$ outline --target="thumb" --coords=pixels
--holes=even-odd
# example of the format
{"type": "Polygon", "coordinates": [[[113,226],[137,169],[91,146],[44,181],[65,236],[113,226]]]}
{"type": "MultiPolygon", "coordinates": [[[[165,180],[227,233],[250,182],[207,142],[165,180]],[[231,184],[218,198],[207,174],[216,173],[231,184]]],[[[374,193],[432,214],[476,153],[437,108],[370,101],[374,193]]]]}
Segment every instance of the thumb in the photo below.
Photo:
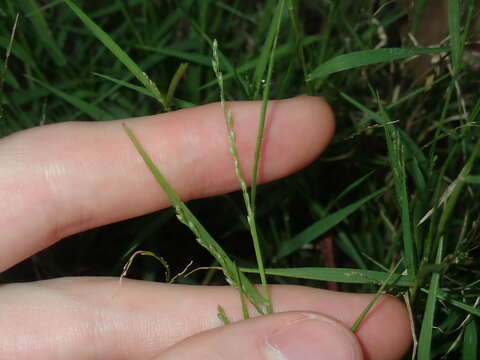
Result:
{"type": "Polygon", "coordinates": [[[232,360],[314,360],[330,359],[345,360],[359,360],[363,359],[361,348],[354,334],[342,324],[328,317],[315,313],[285,312],[241,321],[197,334],[178,343],[160,354],[155,360],[225,359],[232,360]]]}

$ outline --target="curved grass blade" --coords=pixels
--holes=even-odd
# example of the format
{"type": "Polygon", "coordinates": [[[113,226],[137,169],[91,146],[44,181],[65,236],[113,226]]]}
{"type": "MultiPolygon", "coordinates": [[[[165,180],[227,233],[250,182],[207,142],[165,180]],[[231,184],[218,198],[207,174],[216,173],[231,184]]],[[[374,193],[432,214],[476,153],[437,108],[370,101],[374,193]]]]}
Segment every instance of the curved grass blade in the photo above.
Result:
{"type": "Polygon", "coordinates": [[[115,57],[126,66],[129,71],[134,75],[163,107],[167,111],[169,110],[165,103],[165,99],[155,83],[150,79],[130,57],[125,51],[121,49],[119,45],[104,31],[94,22],[88,17],[88,15],[70,0],[64,0],[64,1],[85,25],[97,38],[106,48],[110,50],[115,57]]]}
{"type": "Polygon", "coordinates": [[[41,85],[59,97],[63,98],[66,101],[81,111],[88,115],[93,119],[98,121],[105,120],[111,120],[112,116],[105,111],[94,105],[54,87],[43,82],[33,77],[26,75],[26,77],[37,83],[41,85]]]}
{"type": "Polygon", "coordinates": [[[376,64],[396,60],[402,59],[418,55],[438,53],[449,51],[449,48],[383,48],[379,49],[366,50],[340,55],[329,60],[321,64],[307,76],[307,82],[319,78],[325,78],[331,74],[368,65],[376,64]]]}
{"type": "Polygon", "coordinates": [[[167,108],[171,108],[171,103],[173,99],[175,92],[176,89],[182,77],[184,76],[188,66],[188,63],[181,63],[178,68],[171,80],[168,89],[165,101],[166,103],[167,108]]]}
{"type": "MultiPolygon", "coordinates": [[[[409,276],[393,273],[361,269],[343,268],[309,267],[300,267],[296,268],[266,268],[265,271],[268,275],[320,281],[363,284],[380,284],[384,283],[387,285],[406,287],[412,287],[415,283],[415,279],[409,276]]],[[[258,269],[250,268],[241,268],[240,271],[247,273],[258,273],[258,269]]]]}
{"type": "Polygon", "coordinates": [[[316,222],[288,241],[282,243],[274,260],[275,261],[292,253],[308,243],[314,240],[329,230],[349,216],[351,214],[357,210],[367,202],[385,191],[387,188],[383,188],[358,201],[345,207],[338,211],[316,222]]]}

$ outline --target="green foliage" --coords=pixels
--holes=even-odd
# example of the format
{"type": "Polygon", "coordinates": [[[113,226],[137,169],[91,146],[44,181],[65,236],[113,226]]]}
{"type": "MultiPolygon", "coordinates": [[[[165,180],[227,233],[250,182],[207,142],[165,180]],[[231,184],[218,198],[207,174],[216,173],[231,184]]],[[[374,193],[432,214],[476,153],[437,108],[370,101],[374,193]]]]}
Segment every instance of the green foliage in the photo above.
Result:
{"type": "Polygon", "coordinates": [[[380,48],[382,49],[365,50],[337,56],[322,63],[309,74],[307,78],[307,81],[313,80],[317,78],[326,77],[331,74],[364,66],[387,62],[411,57],[417,55],[429,54],[449,51],[445,48],[432,49],[412,48],[380,48]]]}
{"type": "MultiPolygon", "coordinates": [[[[446,42],[416,46],[402,29],[409,29],[414,38],[424,18],[427,0],[416,1],[412,10],[390,1],[221,1],[123,0],[73,1],[4,0],[0,9],[0,136],[35,126],[73,120],[99,121],[152,114],[210,103],[222,99],[228,124],[228,100],[263,100],[251,190],[244,184],[241,193],[188,203],[188,209],[161,175],[162,164],[154,164],[132,132],[128,133],[152,173],[168,193],[178,216],[195,235],[178,223],[171,209],[77,235],[83,240],[68,239],[50,251],[37,255],[29,272],[50,277],[70,275],[119,275],[131,255],[143,250],[168,261],[172,274],[180,273],[188,261],[211,270],[205,275],[198,271],[187,277],[177,276],[177,282],[201,284],[225,284],[225,280],[237,286],[245,318],[249,316],[246,303],[253,302],[260,311],[269,311],[267,292],[258,293],[252,285],[259,276],[263,281],[323,287],[324,281],[337,282],[341,290],[379,292],[408,296],[419,339],[417,356],[421,359],[449,357],[468,359],[478,357],[479,280],[480,196],[478,66],[468,44],[478,40],[476,1],[447,0],[449,21],[445,25],[446,42]],[[300,173],[265,186],[255,186],[263,141],[269,137],[265,122],[269,99],[279,99],[306,93],[325,97],[336,113],[337,132],[326,154],[300,173]],[[331,254],[317,246],[330,237],[334,240],[331,254]],[[212,46],[217,39],[216,71],[212,71],[212,46]],[[325,260],[328,254],[334,256],[335,268],[325,260]],[[397,270],[389,271],[402,258],[397,270]],[[242,203],[247,203],[246,217],[242,203]],[[253,246],[246,238],[253,236],[253,246]]],[[[164,281],[164,267],[140,257],[128,270],[131,277],[164,281]]],[[[14,270],[1,275],[4,279],[32,280],[14,270]]],[[[229,317],[218,307],[219,318],[226,323],[229,317]]],[[[234,149],[235,134],[227,133],[234,149]]]]}

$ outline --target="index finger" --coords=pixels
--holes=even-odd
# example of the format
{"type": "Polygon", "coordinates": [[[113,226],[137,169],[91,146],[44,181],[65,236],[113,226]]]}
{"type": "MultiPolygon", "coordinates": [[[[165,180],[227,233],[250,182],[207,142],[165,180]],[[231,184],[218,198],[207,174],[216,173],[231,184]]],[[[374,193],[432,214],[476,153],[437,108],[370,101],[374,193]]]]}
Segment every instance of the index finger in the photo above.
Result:
{"type": "MultiPolygon", "coordinates": [[[[43,126],[18,133],[0,140],[0,227],[3,233],[0,245],[0,271],[37,252],[66,236],[94,227],[141,215],[169,206],[168,199],[149,172],[122,129],[121,121],[129,125],[159,168],[183,200],[209,196],[235,190],[238,186],[229,152],[228,140],[222,110],[217,103],[158,115],[111,122],[74,122],[43,126]]],[[[259,181],[264,182],[285,176],[308,164],[327,146],[334,129],[333,116],[327,104],[322,99],[311,97],[299,97],[287,100],[269,102],[259,181]]],[[[238,151],[243,171],[248,183],[253,157],[260,106],[260,102],[234,102],[229,104],[234,117],[238,151]]]]}

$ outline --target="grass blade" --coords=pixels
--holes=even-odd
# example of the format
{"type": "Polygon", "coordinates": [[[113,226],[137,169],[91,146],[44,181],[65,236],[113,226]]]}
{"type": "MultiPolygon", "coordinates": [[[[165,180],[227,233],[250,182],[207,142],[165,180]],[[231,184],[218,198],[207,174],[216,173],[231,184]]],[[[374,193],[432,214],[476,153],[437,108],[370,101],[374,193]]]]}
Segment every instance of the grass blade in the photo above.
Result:
{"type": "Polygon", "coordinates": [[[70,0],[63,0],[85,25],[97,38],[106,48],[110,50],[113,55],[121,62],[125,65],[128,70],[136,77],[161,105],[162,105],[167,112],[169,109],[166,105],[164,97],[154,82],[140,68],[120,46],[104,31],[94,22],[88,17],[88,15],[70,0]]]}
{"type": "Polygon", "coordinates": [[[94,105],[54,87],[43,82],[37,79],[30,76],[26,75],[26,77],[37,83],[41,85],[53,93],[57,96],[63,98],[64,100],[91,117],[93,119],[98,121],[103,120],[111,120],[112,116],[103,110],[94,105]]]}
{"type": "Polygon", "coordinates": [[[334,201],[327,206],[326,211],[327,212],[343,198],[360,185],[376,171],[374,170],[373,170],[368,173],[355,181],[349,185],[344,189],[342,191],[335,199],[334,201]]]}
{"type": "Polygon", "coordinates": [[[392,168],[395,185],[395,191],[400,209],[402,232],[405,256],[405,262],[408,270],[408,274],[414,276],[416,273],[416,248],[413,237],[410,215],[410,210],[408,193],[407,188],[407,179],[405,165],[404,146],[399,133],[399,130],[395,128],[379,99],[377,99],[380,109],[380,113],[384,127],[385,135],[387,144],[389,160],[392,168]]]}
{"type": "Polygon", "coordinates": [[[43,42],[49,51],[48,53],[56,63],[60,66],[66,65],[66,60],[61,50],[56,43],[51,30],[39,6],[35,0],[20,0],[19,3],[20,6],[26,14],[28,14],[33,26],[35,33],[37,33],[37,38],[43,42]]]}
{"type": "Polygon", "coordinates": [[[469,323],[465,327],[463,342],[462,357],[463,360],[474,360],[478,358],[478,342],[479,336],[475,319],[471,319],[469,323]]]}
{"type": "Polygon", "coordinates": [[[358,329],[363,321],[370,311],[384,290],[387,285],[391,280],[401,262],[400,260],[390,273],[389,274],[389,276],[382,283],[380,287],[376,293],[368,304],[359,316],[354,323],[351,328],[351,331],[355,333],[358,329]]]}
{"type": "Polygon", "coordinates": [[[480,184],[480,175],[470,175],[472,176],[468,176],[465,178],[465,182],[475,184],[480,184]]]}
{"type": "Polygon", "coordinates": [[[450,37],[451,50],[451,54],[453,70],[455,74],[460,64],[462,47],[461,39],[460,34],[460,7],[459,0],[448,0],[448,17],[450,37]]]}
{"type": "Polygon", "coordinates": [[[256,224],[256,201],[257,179],[262,150],[267,109],[268,108],[269,94],[272,78],[273,69],[275,61],[275,55],[281,22],[281,14],[283,13],[284,5],[284,0],[280,0],[277,6],[276,14],[279,18],[275,25],[275,27],[273,43],[270,50],[266,80],[264,85],[261,111],[256,140],[255,154],[252,169],[250,200],[250,206],[248,220],[250,226],[254,248],[258,265],[259,265],[261,281],[268,300],[267,309],[269,313],[273,312],[264,270],[262,255],[256,224]]]}
{"type": "Polygon", "coordinates": [[[137,48],[148,51],[162,54],[171,57],[175,57],[182,60],[187,61],[191,63],[202,65],[207,67],[211,67],[211,61],[209,57],[199,54],[191,52],[188,52],[176,49],[172,47],[156,47],[146,46],[142,45],[137,48]]]}
{"type": "Polygon", "coordinates": [[[274,260],[275,261],[290,254],[299,249],[303,246],[317,238],[326,232],[345,219],[351,214],[360,208],[366,203],[385,191],[387,188],[383,188],[356,202],[351,204],[332,214],[316,222],[294,237],[291,240],[283,242],[280,247],[274,260]]]}
{"type": "Polygon", "coordinates": [[[348,256],[356,263],[356,265],[365,270],[367,267],[362,257],[356,247],[350,239],[345,232],[341,231],[338,234],[335,240],[335,244],[348,256]]]}
{"type": "MultiPolygon", "coordinates": [[[[11,32],[10,38],[8,42],[5,58],[3,65],[0,63],[1,68],[0,77],[0,120],[3,116],[3,111],[4,83],[6,82],[11,83],[12,81],[16,83],[16,79],[12,75],[10,78],[10,73],[8,70],[8,63],[12,49],[19,18],[19,14],[17,12],[11,32]]],[[[17,82],[18,88],[19,86],[17,82]]]]}
{"type": "Polygon", "coordinates": [[[231,322],[230,320],[227,316],[224,309],[219,305],[217,305],[217,318],[225,325],[231,324],[229,323],[231,322]]]}
{"type": "Polygon", "coordinates": [[[294,31],[296,39],[296,43],[297,51],[302,66],[304,78],[307,88],[309,96],[314,94],[314,90],[311,84],[306,81],[308,72],[308,70],[303,48],[302,43],[302,39],[303,37],[301,32],[299,23],[298,18],[298,13],[293,0],[287,0],[287,8],[290,16],[290,20],[292,24],[294,31]]]}
{"type": "MultiPolygon", "coordinates": [[[[436,272],[432,274],[432,275],[425,309],[419,337],[418,348],[418,360],[430,360],[431,358],[432,335],[434,326],[434,320],[437,296],[439,291],[439,287],[440,273],[436,272]]],[[[439,265],[441,263],[443,250],[443,237],[440,242],[436,256],[435,264],[439,265]]]]}
{"type": "Polygon", "coordinates": [[[114,78],[104,74],[97,73],[93,73],[93,75],[97,76],[115,83],[122,86],[130,89],[142,94],[153,98],[153,94],[149,91],[143,87],[132,84],[126,81],[114,78]]]}
{"type": "Polygon", "coordinates": [[[276,9],[272,20],[270,26],[266,39],[259,56],[258,57],[258,61],[253,75],[254,93],[253,100],[258,99],[262,86],[266,85],[265,74],[269,65],[272,61],[271,58],[273,54],[275,49],[283,13],[283,7],[284,1],[280,0],[278,4],[276,9]]]}
{"type": "MultiPolygon", "coordinates": [[[[268,275],[304,279],[331,282],[366,284],[381,284],[384,282],[388,285],[407,287],[412,287],[415,283],[415,279],[411,277],[401,274],[361,269],[343,268],[313,267],[298,267],[296,268],[266,268],[265,270],[268,275]]],[[[250,268],[241,268],[241,272],[252,273],[258,273],[258,269],[250,268]]]]}
{"type": "Polygon", "coordinates": [[[465,183],[464,179],[469,176],[471,170],[475,162],[480,154],[480,139],[476,144],[472,153],[468,159],[454,183],[454,187],[450,195],[446,201],[444,210],[439,221],[437,237],[441,237],[446,227],[448,220],[452,214],[453,210],[458,202],[460,195],[463,189],[465,183]]]}
{"type": "Polygon", "coordinates": [[[366,50],[340,55],[329,60],[321,64],[308,75],[307,82],[318,78],[325,78],[331,74],[364,66],[402,59],[418,55],[438,53],[449,51],[449,48],[379,48],[381,49],[366,50]]]}
{"type": "Polygon", "coordinates": [[[441,295],[437,296],[441,299],[444,299],[449,302],[453,305],[460,309],[464,310],[475,316],[480,317],[480,308],[469,305],[457,300],[452,299],[448,299],[448,297],[446,296],[439,296],[441,295]]]}
{"type": "Polygon", "coordinates": [[[168,108],[172,107],[170,106],[174,96],[176,88],[177,88],[178,84],[183,76],[184,76],[188,66],[188,63],[184,63],[180,64],[177,70],[172,78],[169,86],[168,89],[165,101],[166,103],[167,108],[168,108]]]}

